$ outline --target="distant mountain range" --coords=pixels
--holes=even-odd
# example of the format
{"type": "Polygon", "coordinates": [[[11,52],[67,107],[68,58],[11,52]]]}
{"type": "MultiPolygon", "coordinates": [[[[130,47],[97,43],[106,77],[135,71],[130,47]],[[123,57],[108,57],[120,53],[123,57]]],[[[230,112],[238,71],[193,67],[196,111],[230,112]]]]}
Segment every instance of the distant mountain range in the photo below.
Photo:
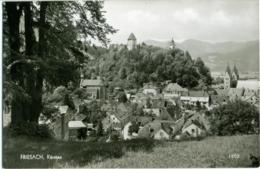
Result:
{"type": "MultiPolygon", "coordinates": [[[[259,65],[259,44],[258,40],[239,42],[233,42],[231,41],[214,43],[203,41],[190,39],[180,43],[176,43],[177,48],[189,51],[189,52],[193,58],[201,57],[207,66],[213,71],[224,71],[228,62],[231,67],[236,64],[240,72],[254,71],[254,72],[258,71],[259,65]]],[[[164,48],[168,48],[170,44],[169,41],[164,41],[148,40],[144,42],[145,44],[164,48]]]]}

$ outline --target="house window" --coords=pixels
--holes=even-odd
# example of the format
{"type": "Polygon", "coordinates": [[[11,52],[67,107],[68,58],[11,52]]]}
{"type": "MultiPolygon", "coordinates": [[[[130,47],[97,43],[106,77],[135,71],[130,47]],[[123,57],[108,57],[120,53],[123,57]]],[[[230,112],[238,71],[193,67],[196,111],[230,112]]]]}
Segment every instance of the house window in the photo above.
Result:
{"type": "Polygon", "coordinates": [[[191,132],[194,133],[195,133],[195,129],[192,129],[191,132]]]}
{"type": "Polygon", "coordinates": [[[160,132],[160,137],[163,137],[164,136],[163,132],[160,132]]]}

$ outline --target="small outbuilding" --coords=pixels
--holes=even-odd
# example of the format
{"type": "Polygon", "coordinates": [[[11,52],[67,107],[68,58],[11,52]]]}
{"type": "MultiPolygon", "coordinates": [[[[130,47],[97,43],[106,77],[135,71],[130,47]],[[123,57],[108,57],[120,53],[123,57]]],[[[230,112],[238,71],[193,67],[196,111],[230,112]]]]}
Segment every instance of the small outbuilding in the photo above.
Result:
{"type": "Polygon", "coordinates": [[[85,139],[87,134],[87,126],[81,121],[70,121],[68,122],[69,134],[69,140],[72,140],[70,141],[79,139],[82,140],[80,139],[85,139]]]}

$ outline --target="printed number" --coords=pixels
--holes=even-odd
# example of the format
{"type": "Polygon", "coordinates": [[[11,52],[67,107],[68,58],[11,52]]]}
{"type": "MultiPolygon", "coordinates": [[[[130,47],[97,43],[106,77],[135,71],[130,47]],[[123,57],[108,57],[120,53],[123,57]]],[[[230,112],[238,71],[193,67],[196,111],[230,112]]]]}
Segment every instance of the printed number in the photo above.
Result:
{"type": "Polygon", "coordinates": [[[236,153],[232,153],[234,154],[229,154],[229,158],[233,159],[237,159],[240,158],[240,155],[236,153]]]}

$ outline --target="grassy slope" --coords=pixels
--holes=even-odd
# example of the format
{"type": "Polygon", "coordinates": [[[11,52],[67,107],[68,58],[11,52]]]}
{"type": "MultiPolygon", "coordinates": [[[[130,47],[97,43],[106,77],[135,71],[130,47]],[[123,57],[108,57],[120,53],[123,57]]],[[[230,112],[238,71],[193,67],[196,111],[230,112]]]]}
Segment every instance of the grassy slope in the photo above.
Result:
{"type": "Polygon", "coordinates": [[[253,135],[243,136],[219,137],[210,137],[206,139],[201,141],[173,142],[166,143],[165,145],[155,147],[153,153],[139,152],[128,152],[123,158],[119,159],[111,159],[98,163],[93,163],[84,167],[98,167],[100,168],[105,167],[109,168],[118,167],[131,167],[136,168],[141,167],[146,168],[157,167],[155,168],[180,167],[247,167],[252,163],[249,159],[249,154],[251,153],[259,156],[259,136],[253,135]],[[233,154],[234,153],[238,153],[241,157],[238,159],[233,159],[229,158],[229,154],[233,154]]]}
{"type": "Polygon", "coordinates": [[[67,142],[51,140],[30,139],[23,137],[14,138],[3,138],[3,168],[45,168],[60,167],[64,168],[67,164],[73,168],[78,167],[82,167],[86,165],[91,162],[105,161],[105,159],[118,158],[122,157],[127,151],[152,151],[154,144],[152,140],[133,140],[125,142],[122,141],[118,142],[107,143],[97,142],[67,142]],[[20,154],[30,154],[34,155],[38,154],[43,155],[45,159],[35,160],[26,160],[20,159],[20,154]],[[49,160],[46,158],[48,154],[62,156],[62,160],[49,160]]]}
{"type": "Polygon", "coordinates": [[[259,136],[255,135],[249,135],[245,136],[217,137],[209,137],[201,141],[172,142],[168,142],[161,144],[156,144],[156,147],[152,146],[153,142],[149,141],[134,141],[126,142],[104,143],[67,142],[49,141],[45,141],[39,140],[29,141],[25,138],[8,138],[3,140],[3,160],[5,168],[12,167],[18,168],[21,167],[26,168],[31,167],[35,168],[46,167],[68,167],[72,168],[79,167],[100,167],[98,168],[131,167],[182,167],[246,167],[250,165],[250,161],[248,157],[250,153],[257,155],[259,155],[259,136]],[[20,160],[19,157],[21,153],[45,154],[62,155],[63,160],[53,161],[55,160],[20,160]],[[237,152],[241,157],[238,159],[230,159],[228,154],[232,154],[237,152]]]}

